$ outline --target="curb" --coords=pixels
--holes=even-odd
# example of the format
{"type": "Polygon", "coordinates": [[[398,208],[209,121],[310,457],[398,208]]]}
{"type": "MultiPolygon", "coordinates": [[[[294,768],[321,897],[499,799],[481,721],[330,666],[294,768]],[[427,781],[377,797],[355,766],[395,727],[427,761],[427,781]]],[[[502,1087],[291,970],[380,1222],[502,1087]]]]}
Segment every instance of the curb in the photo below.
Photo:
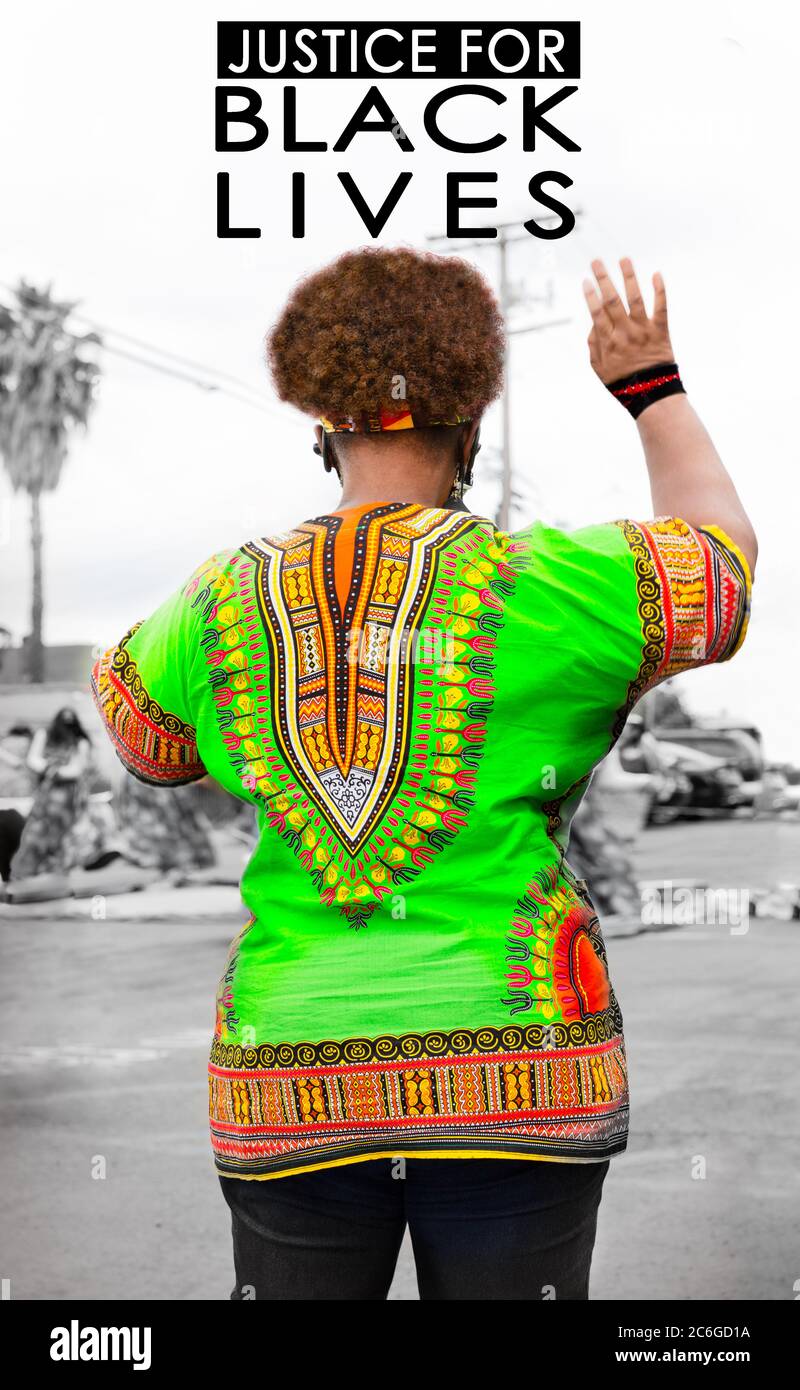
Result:
{"type": "Polygon", "coordinates": [[[61,899],[22,904],[0,903],[0,923],[93,921],[100,923],[120,923],[186,920],[187,924],[198,922],[222,922],[243,923],[248,915],[237,886],[205,885],[201,888],[142,889],[124,894],[61,899]]]}

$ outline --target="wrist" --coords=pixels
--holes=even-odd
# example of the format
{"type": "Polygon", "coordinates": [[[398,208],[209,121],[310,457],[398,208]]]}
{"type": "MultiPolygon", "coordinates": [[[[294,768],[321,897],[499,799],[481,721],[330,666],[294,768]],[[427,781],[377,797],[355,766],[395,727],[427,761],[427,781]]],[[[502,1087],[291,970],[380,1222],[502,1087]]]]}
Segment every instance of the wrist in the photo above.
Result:
{"type": "Polygon", "coordinates": [[[684,418],[688,412],[693,417],[695,413],[686,392],[671,395],[649,404],[647,408],[636,417],[635,421],[638,431],[644,440],[668,438],[678,429],[683,428],[684,418]]]}
{"type": "Polygon", "coordinates": [[[605,384],[608,390],[624,407],[633,418],[638,418],[648,407],[661,400],[685,393],[677,364],[673,361],[663,361],[650,367],[644,368],[605,384]]]}

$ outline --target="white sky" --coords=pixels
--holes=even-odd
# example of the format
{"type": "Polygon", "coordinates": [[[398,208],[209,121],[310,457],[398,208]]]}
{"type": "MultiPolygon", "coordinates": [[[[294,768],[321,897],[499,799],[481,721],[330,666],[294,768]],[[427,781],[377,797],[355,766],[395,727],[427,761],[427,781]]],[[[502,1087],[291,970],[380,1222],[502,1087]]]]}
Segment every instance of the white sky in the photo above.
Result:
{"type": "MultiPolygon", "coordinates": [[[[88,0],[78,6],[34,0],[4,15],[0,48],[3,214],[0,223],[0,282],[24,276],[77,300],[88,317],[240,377],[261,389],[268,414],[106,355],[100,398],[87,436],[75,443],[58,491],[46,500],[46,641],[109,642],[160,602],[209,552],[282,527],[334,505],[338,494],[311,451],[310,425],[274,400],[262,366],[262,340],[292,281],[367,236],[335,175],[348,168],[374,207],[405,166],[414,176],[381,240],[417,244],[443,228],[446,170],[497,169],[498,220],[530,216],[527,181],[539,168],[563,169],[575,182],[568,196],[585,211],[578,230],[560,243],[528,242],[515,249],[511,277],[539,296],[551,275],[555,302],[520,308],[518,321],[570,317],[568,325],[514,339],[511,379],[514,461],[527,502],[517,518],[572,526],[652,512],[636,430],[589,369],[581,279],[592,256],[633,255],[644,280],[659,268],[667,280],[675,351],[690,393],[752,513],[762,543],[751,634],[735,665],[703,671],[680,683],[694,708],[756,719],[765,731],[769,756],[800,758],[796,697],[798,448],[795,428],[798,312],[796,158],[796,19],[789,5],[586,3],[542,8],[541,17],[582,19],[583,71],[579,93],[563,103],[563,125],[583,149],[571,155],[546,140],[533,156],[521,153],[519,87],[503,83],[509,99],[502,109],[465,100],[458,129],[503,130],[509,144],[485,156],[452,155],[429,144],[422,125],[421,106],[444,82],[386,81],[380,84],[417,151],[405,156],[388,137],[362,135],[345,155],[286,156],[281,149],[280,81],[260,84],[272,137],[258,153],[214,154],[215,20],[259,17],[259,8],[220,0],[143,0],[132,10],[88,0]],[[275,225],[258,240],[218,241],[215,234],[215,173],[230,170],[234,211],[243,221],[275,225]],[[290,171],[308,170],[307,239],[290,239],[290,171]]],[[[0,620],[19,638],[27,626],[29,567],[26,502],[0,473],[0,620]]],[[[298,83],[301,136],[334,141],[368,83],[298,83]]],[[[488,6],[463,0],[457,7],[425,5],[425,19],[486,19],[488,6]]],[[[493,512],[495,486],[486,477],[469,496],[473,510],[493,512]]],[[[532,18],[530,6],[508,3],[503,19],[532,18]]],[[[347,19],[373,19],[374,6],[350,4],[347,19]]],[[[495,255],[489,243],[475,258],[492,275],[495,255]]],[[[484,439],[497,443],[497,423],[490,416],[484,439]]]]}

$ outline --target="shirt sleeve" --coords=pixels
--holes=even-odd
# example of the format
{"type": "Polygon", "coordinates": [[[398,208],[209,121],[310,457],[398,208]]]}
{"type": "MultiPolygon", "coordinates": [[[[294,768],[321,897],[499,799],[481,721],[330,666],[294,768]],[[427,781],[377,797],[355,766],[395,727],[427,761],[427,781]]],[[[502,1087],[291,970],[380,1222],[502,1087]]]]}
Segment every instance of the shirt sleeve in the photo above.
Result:
{"type": "Polygon", "coordinates": [[[745,637],[749,618],[752,582],[747,559],[731,539],[717,526],[692,527],[680,518],[661,518],[645,522],[626,520],[617,522],[627,543],[635,573],[637,614],[642,640],[642,656],[631,694],[635,700],[648,689],[681,672],[729,659],[738,651],[745,637]]]}
{"type": "Polygon", "coordinates": [[[94,664],[91,680],[93,698],[116,752],[126,769],[141,781],[155,786],[178,786],[208,775],[198,751],[190,674],[198,646],[197,615],[188,597],[194,576],[145,620],[136,624],[94,664]]]}

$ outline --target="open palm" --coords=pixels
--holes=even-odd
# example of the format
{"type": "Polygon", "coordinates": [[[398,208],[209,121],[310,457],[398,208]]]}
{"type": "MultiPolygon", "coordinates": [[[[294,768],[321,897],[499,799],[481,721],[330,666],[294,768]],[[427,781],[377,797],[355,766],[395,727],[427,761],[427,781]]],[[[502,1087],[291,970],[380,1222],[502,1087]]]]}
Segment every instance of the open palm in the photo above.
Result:
{"type": "Polygon", "coordinates": [[[665,288],[662,276],[658,272],[653,275],[654,303],[652,315],[648,316],[632,260],[623,257],[619,263],[622,273],[627,304],[618,293],[603,261],[597,258],[591,264],[596,280],[586,279],[583,284],[584,294],[592,319],[588,342],[592,368],[605,385],[640,371],[674,359],[670,339],[665,288]]]}

